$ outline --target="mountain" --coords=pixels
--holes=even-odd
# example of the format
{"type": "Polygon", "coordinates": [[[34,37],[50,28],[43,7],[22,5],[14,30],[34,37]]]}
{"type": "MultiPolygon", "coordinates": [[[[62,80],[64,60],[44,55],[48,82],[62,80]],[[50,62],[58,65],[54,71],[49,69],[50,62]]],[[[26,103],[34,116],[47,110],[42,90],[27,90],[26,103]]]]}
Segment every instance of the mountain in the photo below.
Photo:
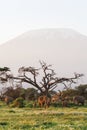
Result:
{"type": "MultiPolygon", "coordinates": [[[[80,73],[84,73],[86,77],[87,75],[87,37],[71,29],[42,29],[38,30],[35,30],[27,32],[5,43],[1,45],[0,46],[0,66],[2,67],[6,66],[11,68],[12,71],[17,71],[18,68],[22,66],[30,66],[39,67],[39,60],[42,60],[49,64],[53,64],[53,68],[59,77],[62,76],[66,76],[71,75],[71,77],[74,72],[80,73]]],[[[85,77],[85,81],[86,83],[86,79],[85,77]]]]}

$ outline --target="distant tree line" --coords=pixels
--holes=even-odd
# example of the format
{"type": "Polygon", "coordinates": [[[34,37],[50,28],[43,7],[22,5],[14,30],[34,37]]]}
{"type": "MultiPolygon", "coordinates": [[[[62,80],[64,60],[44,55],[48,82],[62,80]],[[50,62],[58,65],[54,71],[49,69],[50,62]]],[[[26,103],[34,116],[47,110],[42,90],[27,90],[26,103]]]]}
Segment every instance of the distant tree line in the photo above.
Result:
{"type": "Polygon", "coordinates": [[[55,106],[59,106],[60,103],[62,107],[65,107],[70,106],[70,102],[74,103],[75,106],[75,104],[79,105],[79,104],[84,105],[86,100],[87,100],[87,84],[84,85],[81,85],[76,87],[73,89],[69,88],[71,89],[62,90],[61,93],[56,91],[50,91],[51,98],[44,96],[40,93],[34,88],[24,88],[20,86],[16,86],[15,88],[11,87],[4,88],[2,94],[0,96],[0,100],[5,102],[6,104],[11,106],[12,107],[24,107],[24,106],[28,105],[30,107],[35,107],[39,105],[40,107],[44,107],[46,108],[50,106],[50,105],[55,106]],[[26,105],[25,104],[24,102],[26,101],[26,105]],[[75,98],[75,102],[74,100],[75,98]],[[78,104],[77,103],[78,101],[78,104]]]}
{"type": "Polygon", "coordinates": [[[81,96],[85,97],[86,101],[87,99],[87,84],[83,84],[83,85],[76,86],[76,87],[72,89],[73,88],[65,90],[62,91],[64,96],[66,96],[73,97],[78,95],[81,96]]]}
{"type": "MultiPolygon", "coordinates": [[[[23,88],[19,86],[14,87],[16,88],[10,87],[4,88],[4,90],[2,91],[4,91],[2,95],[0,95],[1,100],[3,100],[3,97],[7,96],[11,97],[15,100],[17,98],[21,97],[25,100],[29,101],[33,101],[37,100],[37,99],[41,94],[34,88],[23,88]]],[[[63,90],[60,92],[62,92],[64,97],[68,96],[71,97],[77,96],[77,95],[85,97],[86,101],[87,99],[87,84],[83,85],[81,85],[76,87],[72,89],[63,90]]],[[[54,91],[51,91],[50,94],[52,96],[57,94],[59,92],[54,91]]]]}

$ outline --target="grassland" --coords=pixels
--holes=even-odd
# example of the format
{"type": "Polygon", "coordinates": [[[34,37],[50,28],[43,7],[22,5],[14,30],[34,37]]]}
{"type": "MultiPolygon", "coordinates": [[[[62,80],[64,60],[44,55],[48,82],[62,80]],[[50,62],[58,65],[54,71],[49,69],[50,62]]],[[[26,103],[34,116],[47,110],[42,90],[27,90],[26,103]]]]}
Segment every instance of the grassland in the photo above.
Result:
{"type": "Polygon", "coordinates": [[[51,107],[47,109],[41,108],[31,108],[27,107],[23,108],[12,108],[8,106],[7,106],[1,102],[0,103],[0,130],[87,130],[87,106],[81,107],[83,106],[78,107],[76,106],[67,108],[57,107],[51,107]]]}

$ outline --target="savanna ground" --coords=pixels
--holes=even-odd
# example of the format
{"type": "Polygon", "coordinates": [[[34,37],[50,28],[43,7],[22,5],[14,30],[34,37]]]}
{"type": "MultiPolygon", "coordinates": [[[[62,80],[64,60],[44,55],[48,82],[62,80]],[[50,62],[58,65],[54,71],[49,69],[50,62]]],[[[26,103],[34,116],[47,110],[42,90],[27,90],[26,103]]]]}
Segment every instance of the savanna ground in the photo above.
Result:
{"type": "Polygon", "coordinates": [[[29,108],[28,106],[23,108],[12,108],[8,106],[7,107],[4,103],[0,102],[0,130],[87,130],[87,106],[74,106],[66,108],[58,107],[51,107],[47,109],[41,108],[29,108]]]}

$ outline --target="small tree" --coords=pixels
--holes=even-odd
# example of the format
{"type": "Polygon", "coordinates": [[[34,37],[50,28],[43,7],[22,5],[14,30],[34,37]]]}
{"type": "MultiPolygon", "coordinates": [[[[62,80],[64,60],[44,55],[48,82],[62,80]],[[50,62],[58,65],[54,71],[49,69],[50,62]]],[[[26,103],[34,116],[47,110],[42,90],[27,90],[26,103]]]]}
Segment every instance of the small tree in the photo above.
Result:
{"type": "Polygon", "coordinates": [[[84,96],[87,100],[87,84],[83,84],[85,85],[80,85],[75,88],[77,90],[78,94],[79,95],[84,96]]]}

